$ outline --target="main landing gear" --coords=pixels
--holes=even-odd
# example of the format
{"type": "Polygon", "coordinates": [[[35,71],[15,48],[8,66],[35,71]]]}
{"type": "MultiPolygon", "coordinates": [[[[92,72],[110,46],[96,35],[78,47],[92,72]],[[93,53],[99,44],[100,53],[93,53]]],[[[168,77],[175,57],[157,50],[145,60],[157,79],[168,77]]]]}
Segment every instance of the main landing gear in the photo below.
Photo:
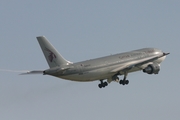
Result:
{"type": "Polygon", "coordinates": [[[103,80],[100,80],[100,84],[97,86],[100,88],[105,87],[109,84],[107,82],[103,82],[103,80]]]}
{"type": "MultiPolygon", "coordinates": [[[[124,76],[123,80],[119,80],[119,76],[118,78],[117,75],[114,75],[112,78],[112,80],[118,82],[120,84],[124,85],[128,85],[129,84],[129,80],[126,80],[128,73],[129,72],[124,72],[124,76]]],[[[100,88],[103,88],[107,86],[108,84],[107,82],[103,82],[103,80],[100,80],[100,84],[98,84],[99,89],[100,88]]],[[[110,84],[111,80],[110,82],[108,81],[110,84]]]]}
{"type": "Polygon", "coordinates": [[[128,74],[129,73],[125,72],[123,80],[121,80],[120,79],[119,84],[126,85],[130,84],[129,83],[129,80],[126,80],[128,74]]]}
{"type": "Polygon", "coordinates": [[[120,79],[119,84],[125,85],[129,84],[129,80],[121,80],[120,79]]]}

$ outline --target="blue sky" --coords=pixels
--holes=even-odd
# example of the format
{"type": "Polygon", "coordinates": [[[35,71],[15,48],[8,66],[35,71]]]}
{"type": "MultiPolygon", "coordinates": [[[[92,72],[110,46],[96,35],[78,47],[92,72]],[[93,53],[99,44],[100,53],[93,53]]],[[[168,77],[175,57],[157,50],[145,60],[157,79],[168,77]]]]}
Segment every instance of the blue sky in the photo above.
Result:
{"type": "Polygon", "coordinates": [[[46,69],[48,66],[39,46],[35,36],[45,35],[49,40],[64,57],[70,61],[75,62],[131,50],[147,47],[155,47],[171,53],[161,65],[161,72],[157,75],[149,75],[142,72],[132,73],[127,76],[131,83],[127,86],[123,86],[114,82],[110,84],[104,89],[98,89],[99,81],[83,83],[68,81],[49,76],[35,75],[20,76],[15,72],[6,72],[0,71],[0,119],[5,120],[37,120],[41,119],[45,120],[54,119],[73,120],[71,119],[86,120],[90,120],[94,119],[99,120],[119,119],[132,120],[167,120],[171,119],[176,120],[180,119],[179,110],[180,112],[179,77],[179,58],[180,18],[180,1],[176,0],[169,1],[167,0],[160,1],[155,0],[147,1],[138,0],[134,1],[126,0],[119,1],[97,0],[86,1],[80,0],[75,1],[63,0],[58,1],[36,0],[27,1],[21,0],[1,0],[0,9],[0,13],[1,17],[0,21],[0,55],[0,69],[13,70],[25,70],[46,69]]]}

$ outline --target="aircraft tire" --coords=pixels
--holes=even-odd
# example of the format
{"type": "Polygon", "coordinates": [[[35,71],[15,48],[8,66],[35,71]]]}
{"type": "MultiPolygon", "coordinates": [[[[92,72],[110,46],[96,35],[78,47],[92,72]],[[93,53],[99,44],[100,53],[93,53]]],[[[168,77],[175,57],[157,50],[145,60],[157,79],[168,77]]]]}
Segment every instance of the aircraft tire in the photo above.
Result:
{"type": "Polygon", "coordinates": [[[109,85],[107,84],[109,83],[106,82],[98,84],[99,89],[100,88],[103,88],[109,85]]]}
{"type": "Polygon", "coordinates": [[[127,86],[129,84],[129,80],[126,80],[125,83],[127,86]]]}
{"type": "Polygon", "coordinates": [[[109,84],[106,82],[103,83],[105,87],[106,86],[109,84]]]}
{"type": "Polygon", "coordinates": [[[98,87],[101,88],[103,87],[102,84],[98,84],[98,87]]]}
{"type": "Polygon", "coordinates": [[[122,84],[123,82],[123,80],[121,80],[120,79],[119,84],[122,84]]]}

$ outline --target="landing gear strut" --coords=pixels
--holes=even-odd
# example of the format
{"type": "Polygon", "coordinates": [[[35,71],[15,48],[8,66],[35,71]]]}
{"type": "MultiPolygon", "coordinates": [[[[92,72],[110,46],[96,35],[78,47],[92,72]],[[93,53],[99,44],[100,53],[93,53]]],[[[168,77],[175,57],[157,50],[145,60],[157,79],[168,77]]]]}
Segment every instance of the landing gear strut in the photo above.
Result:
{"type": "Polygon", "coordinates": [[[100,88],[105,87],[109,84],[107,82],[103,82],[103,80],[100,80],[100,84],[98,84],[99,89],[100,88]]]}
{"type": "Polygon", "coordinates": [[[126,78],[128,74],[126,71],[124,74],[124,76],[123,80],[121,80],[120,79],[119,84],[125,85],[129,84],[129,80],[126,80],[126,78]]]}

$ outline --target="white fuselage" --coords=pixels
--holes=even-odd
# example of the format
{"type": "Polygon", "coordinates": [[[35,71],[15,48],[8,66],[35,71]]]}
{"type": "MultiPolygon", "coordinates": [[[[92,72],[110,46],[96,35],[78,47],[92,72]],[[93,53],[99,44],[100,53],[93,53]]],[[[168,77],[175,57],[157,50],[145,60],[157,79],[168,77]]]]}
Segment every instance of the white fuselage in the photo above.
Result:
{"type": "MultiPolygon", "coordinates": [[[[117,54],[90,60],[80,62],[72,64],[70,64],[66,66],[68,69],[60,72],[61,73],[50,74],[53,76],[54,76],[65,79],[76,81],[81,81],[81,82],[98,80],[109,79],[115,74],[111,72],[112,70],[118,68],[118,67],[123,65],[132,63],[139,60],[144,59],[155,56],[160,55],[164,54],[163,53],[162,51],[154,48],[143,48],[145,49],[141,49],[129,52],[117,54]]],[[[139,67],[134,67],[127,72],[133,72],[141,70],[145,68],[150,63],[154,63],[160,64],[165,58],[165,56],[159,58],[149,62],[145,64],[140,65],[139,67]]],[[[124,73],[123,71],[119,71],[119,75],[123,75],[124,73]]],[[[65,66],[60,66],[63,67],[65,66]]]]}

